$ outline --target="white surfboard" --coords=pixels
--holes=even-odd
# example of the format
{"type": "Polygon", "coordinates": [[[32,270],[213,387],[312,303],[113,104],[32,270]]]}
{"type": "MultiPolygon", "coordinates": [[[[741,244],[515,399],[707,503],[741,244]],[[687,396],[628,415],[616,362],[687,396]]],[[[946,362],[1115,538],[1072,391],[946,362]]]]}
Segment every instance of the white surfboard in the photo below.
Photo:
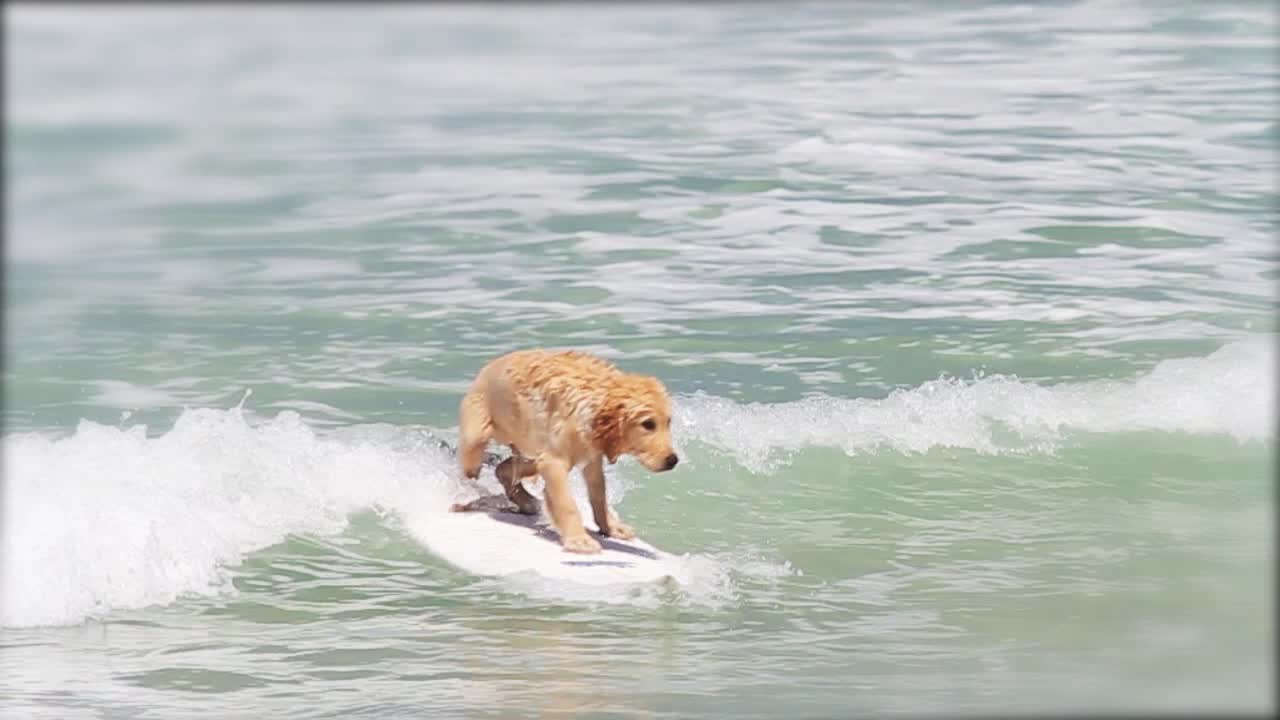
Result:
{"type": "Polygon", "coordinates": [[[532,572],[544,577],[591,585],[648,583],[672,577],[675,571],[677,558],[656,548],[637,538],[625,541],[600,535],[588,515],[583,518],[588,532],[602,544],[602,552],[588,555],[567,552],[561,547],[559,535],[543,516],[532,516],[509,512],[474,511],[470,512],[449,512],[423,519],[409,530],[432,552],[463,571],[484,576],[501,576],[527,572],[532,572]]]}

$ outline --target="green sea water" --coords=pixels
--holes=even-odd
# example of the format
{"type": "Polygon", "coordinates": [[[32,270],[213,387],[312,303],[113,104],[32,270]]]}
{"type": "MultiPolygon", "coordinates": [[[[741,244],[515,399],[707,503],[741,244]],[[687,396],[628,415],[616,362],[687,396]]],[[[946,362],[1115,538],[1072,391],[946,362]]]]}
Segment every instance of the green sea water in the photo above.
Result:
{"type": "Polygon", "coordinates": [[[495,717],[749,718],[1111,711],[1272,711],[1277,244],[1277,18],[1274,4],[1097,1],[1055,3],[268,6],[6,6],[3,487],[0,569],[0,716],[19,718],[495,717]],[[608,470],[612,502],[646,541],[679,557],[673,581],[653,586],[577,587],[532,576],[474,577],[428,550],[416,534],[455,500],[476,496],[437,441],[454,438],[459,396],[483,362],[512,348],[581,347],[663,379],[675,397],[679,468],[654,476],[629,459],[608,470]]]}

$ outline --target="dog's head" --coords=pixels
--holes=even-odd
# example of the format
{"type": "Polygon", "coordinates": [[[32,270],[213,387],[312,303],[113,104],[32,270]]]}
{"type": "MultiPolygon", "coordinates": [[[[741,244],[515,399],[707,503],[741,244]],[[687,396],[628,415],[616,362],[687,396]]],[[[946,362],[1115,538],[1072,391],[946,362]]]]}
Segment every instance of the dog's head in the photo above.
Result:
{"type": "Polygon", "coordinates": [[[603,401],[592,420],[592,435],[596,445],[612,464],[623,454],[632,455],[651,471],[658,472],[673,469],[679,460],[673,449],[670,429],[672,412],[670,399],[664,385],[655,377],[627,374],[614,379],[604,393],[603,401]]]}

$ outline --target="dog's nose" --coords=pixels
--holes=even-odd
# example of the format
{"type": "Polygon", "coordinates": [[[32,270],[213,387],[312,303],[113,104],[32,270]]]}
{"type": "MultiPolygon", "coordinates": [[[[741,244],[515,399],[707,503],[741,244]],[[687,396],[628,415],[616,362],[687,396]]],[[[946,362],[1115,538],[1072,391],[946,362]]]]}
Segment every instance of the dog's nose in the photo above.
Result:
{"type": "Polygon", "coordinates": [[[679,460],[678,456],[674,453],[667,456],[665,460],[665,469],[669,470],[673,468],[678,464],[679,460]]]}

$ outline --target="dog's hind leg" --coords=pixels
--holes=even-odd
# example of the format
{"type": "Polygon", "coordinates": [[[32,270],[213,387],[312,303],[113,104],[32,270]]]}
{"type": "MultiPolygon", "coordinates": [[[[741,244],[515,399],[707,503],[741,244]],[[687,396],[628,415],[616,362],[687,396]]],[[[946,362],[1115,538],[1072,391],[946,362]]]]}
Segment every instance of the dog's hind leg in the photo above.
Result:
{"type": "Polygon", "coordinates": [[[502,485],[506,495],[519,509],[521,513],[529,515],[537,515],[540,509],[538,500],[524,488],[521,479],[538,474],[536,463],[513,452],[512,456],[501,462],[495,469],[495,475],[502,485]]]}
{"type": "Polygon", "coordinates": [[[470,479],[477,478],[485,458],[485,450],[493,435],[493,426],[484,394],[473,387],[462,399],[459,406],[459,437],[457,453],[462,474],[470,479]]]}

